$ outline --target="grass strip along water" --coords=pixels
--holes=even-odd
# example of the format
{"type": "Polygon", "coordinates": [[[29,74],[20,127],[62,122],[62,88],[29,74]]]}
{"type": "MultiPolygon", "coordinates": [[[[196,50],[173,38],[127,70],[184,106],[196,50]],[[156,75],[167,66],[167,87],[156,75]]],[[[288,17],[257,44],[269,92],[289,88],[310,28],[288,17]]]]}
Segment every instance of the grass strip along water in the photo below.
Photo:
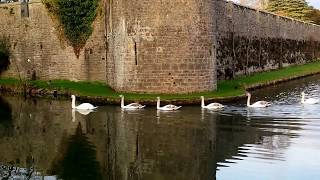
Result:
{"type": "MultiPolygon", "coordinates": [[[[204,96],[210,100],[231,101],[234,99],[238,99],[244,96],[246,90],[251,90],[269,85],[291,80],[320,73],[320,60],[303,65],[292,66],[276,70],[266,72],[256,73],[252,75],[238,77],[232,80],[223,80],[218,82],[218,89],[215,91],[196,93],[184,94],[150,94],[128,93],[122,93],[116,92],[104,83],[98,82],[76,82],[65,80],[61,80],[43,81],[39,80],[31,81],[25,81],[25,83],[29,88],[38,89],[54,90],[58,92],[58,94],[63,94],[67,95],[74,94],[83,99],[95,99],[100,98],[100,99],[115,103],[119,100],[119,95],[122,94],[125,96],[126,100],[133,101],[150,102],[154,103],[157,96],[161,96],[161,99],[169,101],[176,101],[181,103],[179,104],[191,104],[200,102],[199,96],[204,96]]],[[[0,81],[1,89],[9,88],[13,89],[23,85],[19,79],[3,78],[0,81]]]]}

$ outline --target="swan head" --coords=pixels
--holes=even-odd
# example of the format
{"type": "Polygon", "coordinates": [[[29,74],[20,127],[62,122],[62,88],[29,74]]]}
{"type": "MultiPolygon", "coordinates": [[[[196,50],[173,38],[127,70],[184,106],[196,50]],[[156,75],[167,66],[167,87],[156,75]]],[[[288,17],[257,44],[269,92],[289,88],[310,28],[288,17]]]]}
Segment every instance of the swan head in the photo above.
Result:
{"type": "Polygon", "coordinates": [[[75,95],[71,95],[71,98],[74,99],[75,99],[75,95]]]}
{"type": "Polygon", "coordinates": [[[160,100],[160,97],[157,97],[157,100],[160,100]]]}
{"type": "Polygon", "coordinates": [[[204,99],[204,96],[200,96],[201,99],[204,99]]]}
{"type": "Polygon", "coordinates": [[[250,96],[252,95],[248,92],[246,92],[246,96],[250,96]]]}
{"type": "Polygon", "coordinates": [[[123,95],[119,95],[120,98],[125,97],[123,95]]]}

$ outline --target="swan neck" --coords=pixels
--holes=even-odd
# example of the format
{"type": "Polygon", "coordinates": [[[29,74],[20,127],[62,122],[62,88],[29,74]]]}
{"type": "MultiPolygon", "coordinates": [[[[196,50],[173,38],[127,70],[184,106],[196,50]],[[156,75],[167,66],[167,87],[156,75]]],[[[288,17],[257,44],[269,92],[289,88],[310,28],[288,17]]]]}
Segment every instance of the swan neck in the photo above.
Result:
{"type": "Polygon", "coordinates": [[[250,106],[250,102],[251,96],[249,93],[247,100],[247,106],[250,106]]]}
{"type": "Polygon", "coordinates": [[[75,98],[72,98],[72,107],[74,110],[75,106],[75,98]]]}
{"type": "Polygon", "coordinates": [[[201,97],[201,105],[202,109],[204,106],[205,108],[204,97],[201,97]]]}

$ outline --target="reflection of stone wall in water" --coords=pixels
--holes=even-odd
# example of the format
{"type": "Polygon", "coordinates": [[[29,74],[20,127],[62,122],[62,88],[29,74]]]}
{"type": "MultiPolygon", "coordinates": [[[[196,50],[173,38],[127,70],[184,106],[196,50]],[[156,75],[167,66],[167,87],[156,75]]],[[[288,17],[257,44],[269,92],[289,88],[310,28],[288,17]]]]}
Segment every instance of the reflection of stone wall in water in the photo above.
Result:
{"type": "Polygon", "coordinates": [[[6,98],[12,108],[12,133],[10,137],[6,138],[2,136],[0,138],[0,158],[3,163],[13,163],[20,167],[30,167],[33,163],[47,171],[50,167],[48,162],[56,155],[57,145],[62,137],[67,135],[69,133],[68,127],[72,127],[70,113],[60,113],[68,110],[69,103],[64,106],[63,103],[55,103],[53,100],[48,107],[48,102],[42,102],[29,100],[25,101],[21,99],[17,100],[16,98],[6,98]],[[70,119],[69,125],[65,120],[70,119]]]}
{"type": "Polygon", "coordinates": [[[52,168],[52,174],[56,174],[60,179],[65,179],[65,180],[69,179],[86,180],[90,179],[95,180],[102,180],[101,170],[96,158],[96,151],[95,147],[89,140],[87,136],[83,132],[82,127],[79,121],[76,131],[73,135],[68,138],[66,142],[62,143],[61,147],[63,147],[60,152],[62,154],[61,157],[56,160],[52,168]]]}
{"type": "Polygon", "coordinates": [[[11,105],[4,99],[0,96],[0,137],[2,137],[11,136],[13,131],[12,118],[12,114],[11,105]]]}
{"type": "Polygon", "coordinates": [[[74,133],[77,124],[72,122],[70,102],[44,101],[29,100],[25,101],[19,98],[5,98],[12,108],[12,113],[11,134],[9,137],[3,136],[0,137],[0,158],[2,163],[14,164],[19,167],[29,167],[33,166],[42,169],[36,169],[42,172],[50,170],[52,161],[59,154],[58,150],[61,140],[69,136],[74,133]]]}
{"type": "Polygon", "coordinates": [[[265,71],[294,64],[303,64],[320,57],[320,27],[315,25],[307,24],[256,10],[220,0],[217,0],[215,8],[216,9],[217,25],[217,73],[218,79],[229,79],[235,77],[236,75],[249,74],[260,71],[265,71]]]}
{"type": "MultiPolygon", "coordinates": [[[[56,175],[63,176],[78,172],[74,169],[67,169],[65,173],[56,167],[61,166],[70,159],[70,154],[84,150],[87,153],[82,153],[82,160],[86,160],[86,164],[94,164],[98,168],[90,169],[96,173],[95,177],[101,177],[101,173],[106,172],[107,153],[107,136],[106,127],[107,123],[106,119],[107,115],[104,111],[92,113],[87,116],[82,115],[78,112],[72,113],[71,106],[71,101],[35,100],[29,99],[25,100],[21,98],[11,97],[3,98],[12,109],[12,117],[10,126],[3,130],[10,132],[10,136],[0,134],[0,163],[8,165],[13,165],[19,167],[33,167],[43,175],[56,175]],[[81,122],[82,130],[82,134],[77,136],[77,127],[81,122]],[[77,142],[84,143],[82,147],[77,149],[71,148],[77,146],[77,142]],[[79,136],[80,141],[76,141],[79,136]]],[[[84,164],[78,164],[79,169],[84,164]]],[[[0,103],[0,108],[4,105],[0,103]]],[[[0,122],[0,129],[2,125],[0,122]]]]}
{"type": "Polygon", "coordinates": [[[282,119],[277,121],[273,121],[271,125],[269,119],[263,120],[260,118],[250,117],[250,116],[247,117],[240,115],[233,114],[232,116],[222,116],[216,119],[217,129],[216,136],[221,138],[217,138],[216,144],[217,146],[216,155],[217,163],[229,163],[225,160],[233,160],[231,159],[238,160],[243,158],[241,157],[246,157],[247,153],[252,155],[252,152],[256,158],[259,158],[273,160],[279,160],[284,161],[283,153],[289,148],[290,144],[290,138],[297,136],[296,132],[302,129],[300,125],[296,127],[292,127],[289,122],[282,119]],[[251,151],[256,149],[257,154],[251,151]],[[251,119],[247,122],[248,117],[251,119]],[[251,152],[247,152],[248,149],[251,152]]]}
{"type": "MultiPolygon", "coordinates": [[[[189,179],[209,179],[215,177],[215,171],[216,165],[215,156],[216,146],[215,121],[204,121],[199,124],[200,114],[193,114],[186,120],[182,119],[183,114],[179,112],[175,113],[166,113],[160,112],[156,118],[156,112],[138,113],[123,112],[120,119],[115,119],[110,122],[112,128],[109,130],[112,132],[111,145],[114,149],[110,152],[109,167],[114,174],[110,177],[118,177],[115,179],[127,179],[128,176],[134,179],[189,179]]],[[[118,116],[116,113],[112,116],[118,116]]]]}

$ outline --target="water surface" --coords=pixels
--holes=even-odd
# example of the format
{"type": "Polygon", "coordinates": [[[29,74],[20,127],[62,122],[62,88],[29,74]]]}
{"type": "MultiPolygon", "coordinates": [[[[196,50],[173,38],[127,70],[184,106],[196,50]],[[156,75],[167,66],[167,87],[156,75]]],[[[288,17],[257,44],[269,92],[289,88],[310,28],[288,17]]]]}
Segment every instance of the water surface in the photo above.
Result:
{"type": "Polygon", "coordinates": [[[243,180],[252,179],[267,180],[280,179],[284,180],[319,179],[320,175],[320,105],[300,105],[300,93],[304,90],[308,97],[320,98],[320,75],[307,78],[253,92],[253,100],[267,100],[272,102],[274,106],[264,109],[254,109],[245,107],[245,101],[228,104],[224,110],[219,112],[202,110],[197,106],[186,106],[176,112],[160,112],[151,107],[138,111],[122,111],[118,106],[102,106],[97,111],[86,115],[71,110],[71,101],[62,101],[42,99],[25,99],[18,97],[0,97],[0,179],[90,179],[125,180],[129,179],[164,180],[172,179],[177,180],[193,179],[198,180],[229,180],[238,179],[243,180]]]}

